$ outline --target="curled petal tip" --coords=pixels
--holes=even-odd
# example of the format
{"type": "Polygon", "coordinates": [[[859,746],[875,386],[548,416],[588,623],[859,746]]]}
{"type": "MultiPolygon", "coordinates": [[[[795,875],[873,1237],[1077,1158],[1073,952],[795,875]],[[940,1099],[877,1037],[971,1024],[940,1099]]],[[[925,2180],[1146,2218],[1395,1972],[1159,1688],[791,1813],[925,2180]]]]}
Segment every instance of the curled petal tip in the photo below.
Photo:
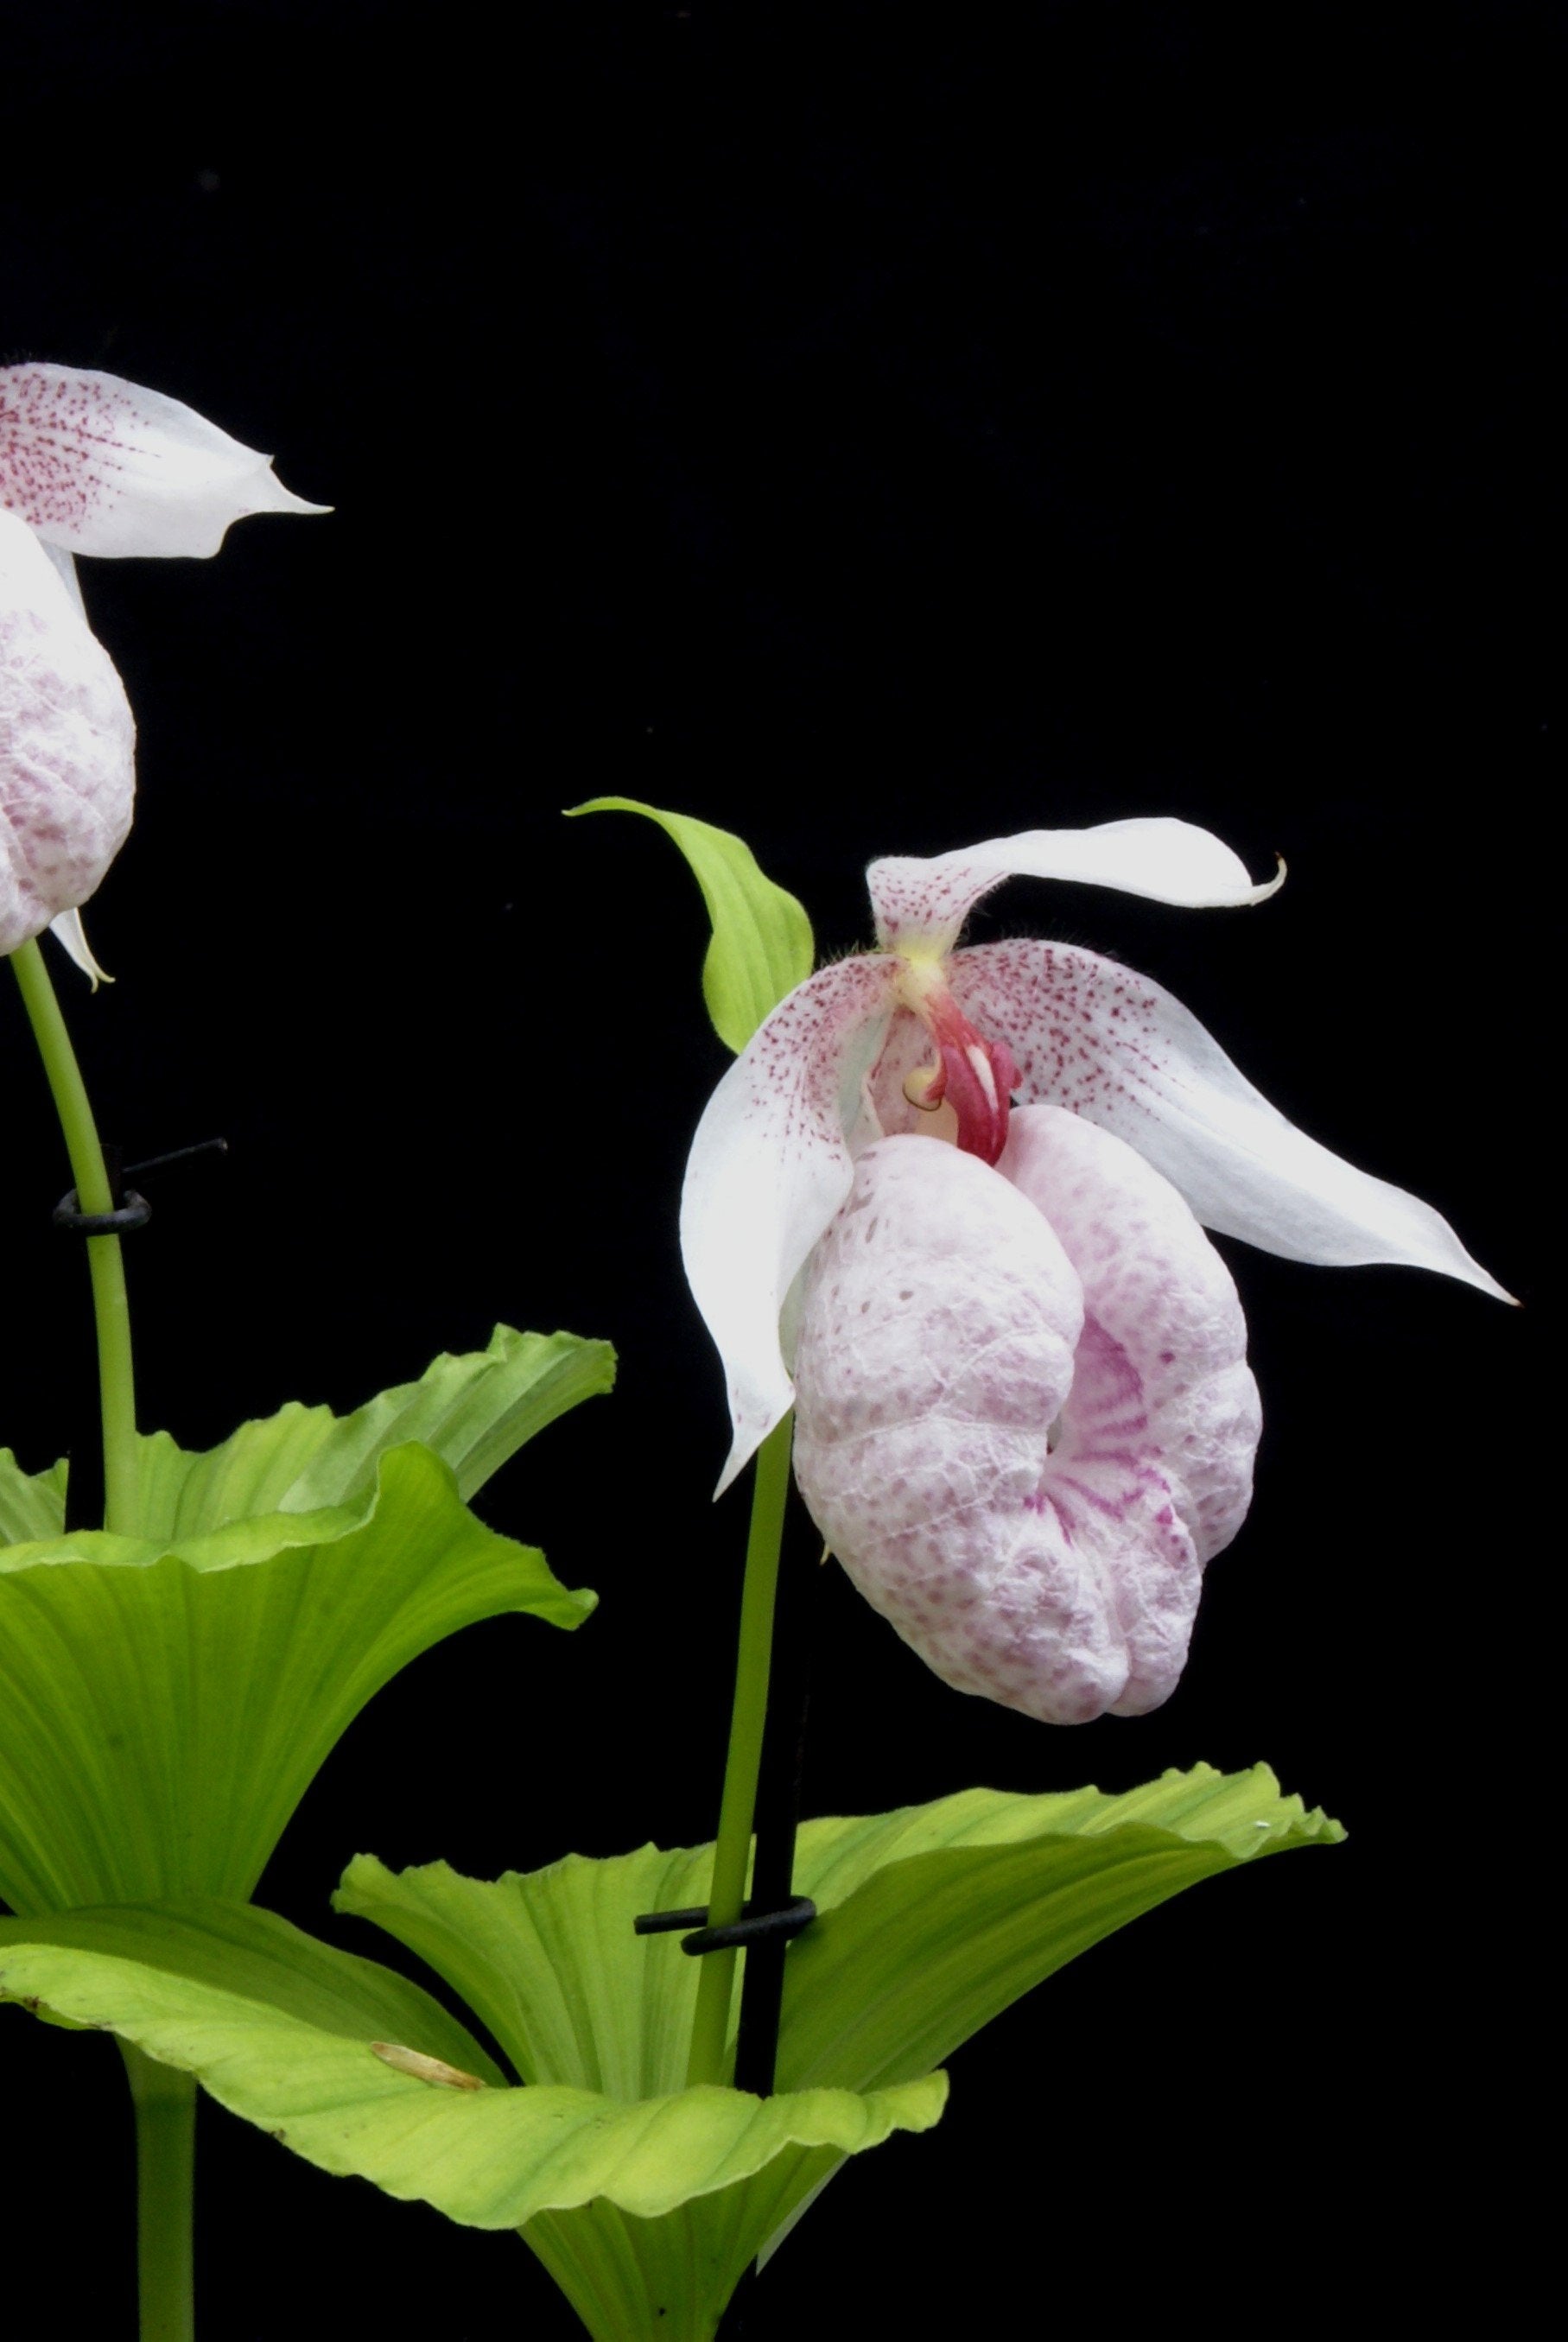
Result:
{"type": "Polygon", "coordinates": [[[227,528],[236,519],[261,513],[320,514],[327,509],[298,497],[275,477],[271,458],[235,439],[181,402],[111,375],[48,365],[0,368],[0,502],[49,544],[90,555],[207,557],[218,550],[227,528]]]}
{"type": "Polygon", "coordinates": [[[1288,874],[1287,859],[1276,848],[1275,852],[1276,872],[1273,878],[1258,886],[1246,900],[1251,904],[1262,902],[1271,897],[1282,888],[1288,874]]]}
{"type": "Polygon", "coordinates": [[[336,509],[329,505],[314,503],[300,496],[286,487],[271,469],[270,464],[264,479],[272,492],[272,500],[265,505],[254,509],[294,514],[303,515],[329,515],[336,509]]]}
{"type": "Polygon", "coordinates": [[[201,558],[218,552],[229,527],[237,520],[260,515],[325,516],[335,508],[305,499],[287,487],[274,471],[275,457],[255,456],[255,468],[245,478],[235,478],[224,495],[210,487],[205,499],[206,525],[203,544],[179,547],[201,558]]]}
{"type": "Polygon", "coordinates": [[[879,941],[885,949],[949,952],[971,911],[992,889],[1008,876],[1030,876],[1099,886],[1187,908],[1236,907],[1263,900],[1283,884],[1284,865],[1263,886],[1254,886],[1241,858],[1212,833],[1177,818],[1155,816],[1124,819],[1081,829],[1028,831],[925,859],[895,856],[872,864],[868,876],[879,941]]]}
{"type": "Polygon", "coordinates": [[[80,909],[73,907],[59,914],[50,924],[49,930],[78,969],[88,977],[92,990],[95,993],[101,984],[113,984],[115,980],[98,962],[86,939],[80,909]]]}

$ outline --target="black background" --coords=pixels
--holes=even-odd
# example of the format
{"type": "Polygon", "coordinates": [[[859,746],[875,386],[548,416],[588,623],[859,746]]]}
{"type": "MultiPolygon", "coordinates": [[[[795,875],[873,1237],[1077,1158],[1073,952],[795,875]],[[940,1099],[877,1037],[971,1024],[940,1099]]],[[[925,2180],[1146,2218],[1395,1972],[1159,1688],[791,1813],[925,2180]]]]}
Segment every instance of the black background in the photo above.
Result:
{"type": "MultiPolygon", "coordinates": [[[[88,926],[116,986],[95,998],[55,963],[105,1128],[135,1156],[224,1132],[228,1162],[164,1174],[132,1262],[144,1419],[199,1446],[293,1395],[345,1407],[506,1321],[613,1336],[622,1384],[507,1468],[481,1507],[604,1598],[576,1637],[513,1620],[470,1630],[384,1692],[325,1767],[266,1877],[261,1898],[343,1944],[385,1948],[326,1909],[352,1852],[494,1871],[712,1830],[744,1500],[707,1506],[724,1441],[717,1368],[681,1284],[673,1226],[684,1146],[724,1056],[701,1012],[702,912],[671,847],[631,821],[561,822],[558,807],[621,791],[732,826],[808,905],[824,950],[864,944],[867,858],[1147,811],[1203,821],[1288,886],[1257,913],[1203,915],[1019,884],[976,931],[1054,933],[1124,956],[1183,997],[1283,1108],[1356,1160],[1432,1197],[1512,1289],[1540,1300],[1532,1231],[1547,731],[1542,602],[1548,309],[1533,239],[1546,202],[1549,21],[1528,7],[1059,5],[1017,10],[568,8],[482,22],[465,10],[194,5],[55,13],[7,32],[0,355],[105,366],[182,397],[254,445],[334,518],[242,524],[215,564],[85,564],[86,599],[139,712],[141,811],[88,926]]],[[[1537,1619],[1532,1319],[1413,1270],[1312,1271],[1232,1246],[1268,1416],[1253,1517],[1213,1572],[1184,1682],[1157,1716],[1058,1734],[946,1692],[834,1576],[824,1603],[808,1807],[869,1809],[967,1786],[1124,1787],[1170,1764],[1269,1762],[1351,1827],[1348,1846],[1206,1885],[1094,1953],[961,2053],[940,2132],[882,2148],[838,2181],[768,2273],[755,2330],[985,2331],[1010,2281],[1031,2328],[1064,2309],[1131,2323],[1179,2296],[1250,2330],[1357,2301],[1409,2316],[1489,2269],[1501,2081],[1523,2050],[1513,1952],[1530,1826],[1522,1736],[1550,1662],[1537,1619]]],[[[574,2330],[526,2251],[318,2174],[211,2107],[204,2114],[202,2305],[208,2336],[574,2330]]],[[[75,2331],[129,2327],[129,2117],[111,2047],[6,2019],[13,2252],[47,2252],[75,2331]]],[[[65,1167],[17,1008],[0,1007],[8,1332],[0,1432],[35,1467],[65,1444],[88,1324],[81,1266],[46,1235],[65,1167]]]]}

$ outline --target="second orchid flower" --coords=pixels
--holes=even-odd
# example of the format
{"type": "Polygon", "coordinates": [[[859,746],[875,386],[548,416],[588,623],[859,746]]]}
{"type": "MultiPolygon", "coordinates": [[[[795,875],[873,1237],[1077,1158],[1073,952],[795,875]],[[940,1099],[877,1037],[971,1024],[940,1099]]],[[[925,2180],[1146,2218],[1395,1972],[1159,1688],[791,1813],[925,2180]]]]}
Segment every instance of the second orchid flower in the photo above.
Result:
{"type": "Polygon", "coordinates": [[[709,1101],[688,1161],[681,1225],[688,1279],[727,1369],[734,1440],[722,1488],[794,1402],[797,1478],[825,1539],[861,1588],[944,1680],[1054,1723],[1145,1711],[1170,1696],[1184,1661],[1203,1567],[1245,1517],[1261,1416],[1234,1285],[1199,1223],[1298,1261],[1423,1265],[1506,1297],[1431,1206],[1336,1157],[1283,1120],[1181,1004],[1149,980],[1081,948],[1026,939],[957,949],[969,911],[1009,875],[1079,880],[1192,907],[1255,904],[1269,894],[1218,839],[1178,820],[1147,819],[1000,839],[933,858],[881,860],[868,873],[879,948],[811,976],[764,1022],[709,1101]]]}

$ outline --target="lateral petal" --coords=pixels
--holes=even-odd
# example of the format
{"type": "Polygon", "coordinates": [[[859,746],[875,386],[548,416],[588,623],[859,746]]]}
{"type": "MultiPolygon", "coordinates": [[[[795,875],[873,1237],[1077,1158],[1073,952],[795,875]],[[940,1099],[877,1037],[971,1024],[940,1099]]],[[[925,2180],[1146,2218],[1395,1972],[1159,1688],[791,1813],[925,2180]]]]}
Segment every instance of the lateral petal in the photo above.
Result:
{"type": "Polygon", "coordinates": [[[134,721],[115,666],[87,627],[44,547],[22,522],[0,511],[0,956],[10,953],[94,893],[130,828],[134,794],[134,721]]]}
{"type": "Polygon", "coordinates": [[[928,858],[892,857],[874,862],[866,873],[879,941],[885,949],[944,955],[954,947],[967,915],[986,894],[1010,876],[1026,876],[1099,886],[1188,907],[1232,907],[1262,902],[1283,883],[1283,868],[1263,885],[1254,885],[1240,857],[1209,831],[1173,817],[1138,817],[1079,829],[1034,830],[928,858]]]}
{"type": "Polygon", "coordinates": [[[319,513],[327,510],[294,495],[272,473],[272,458],[245,447],[182,403],[110,375],[49,365],[25,365],[0,370],[0,508],[14,513],[49,543],[86,555],[211,555],[218,550],[229,524],[247,515],[266,512],[319,513]]]}
{"type": "Polygon", "coordinates": [[[1395,1262],[1428,1267],[1505,1300],[1512,1296],[1468,1254],[1443,1216],[1419,1198],[1351,1166],[1290,1124],[1244,1077],[1191,1012],[1151,979],[1075,946],[1023,939],[969,948],[955,955],[949,973],[953,991],[980,1031],[1010,1046],[1019,1070],[1019,1100],[1059,1104],[1124,1138],[1177,1187],[1206,1226],[1287,1258],[1338,1266],[1395,1262]]]}
{"type": "Polygon", "coordinates": [[[701,1118],[688,1160],[681,1204],[681,1243],[688,1283],[725,1366],[734,1439],[717,1492],[724,1489],[792,1404],[793,1387],[780,1345],[779,1320],[792,1281],[848,1193],[854,1172],[844,1133],[857,1119],[862,1085],[892,1006],[893,962],[868,956],[839,962],[806,979],[769,1016],[720,1082],[701,1118]]]}

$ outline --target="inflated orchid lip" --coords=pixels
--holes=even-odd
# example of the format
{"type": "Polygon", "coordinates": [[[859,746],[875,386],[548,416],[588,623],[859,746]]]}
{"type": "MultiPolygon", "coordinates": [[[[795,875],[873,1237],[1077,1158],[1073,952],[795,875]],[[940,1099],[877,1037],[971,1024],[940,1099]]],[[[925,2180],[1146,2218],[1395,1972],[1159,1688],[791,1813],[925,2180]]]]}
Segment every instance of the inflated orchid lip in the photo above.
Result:
{"type": "Polygon", "coordinates": [[[9,953],[48,925],[75,962],[96,983],[103,976],[86,943],[78,908],[96,888],[130,826],[134,793],[133,730],[117,676],[86,625],[73,556],[211,556],[235,519],[262,512],[320,513],[277,481],[269,458],[239,444],[183,404],[107,374],[43,364],[0,367],[0,740],[4,746],[5,820],[0,822],[0,954],[9,953]]]}
{"type": "Polygon", "coordinates": [[[1176,1191],[1124,1141],[1063,1108],[1034,1104],[1014,1115],[1007,1149],[995,1169],[916,1136],[890,1136],[858,1156],[852,1196],[814,1250],[803,1283],[794,1457],[799,1486],[821,1534],[861,1591],[944,1682],[1056,1726],[1144,1713],[1171,1696],[1183,1667],[1206,1563],[1233,1537],[1248,1508],[1261,1417],[1240,1302],[1226,1266],[1176,1191]]]}
{"type": "Polygon", "coordinates": [[[134,792],[134,721],[115,666],[81,618],[71,595],[37,539],[16,518],[0,512],[0,954],[9,954],[93,893],[128,832],[134,792]]]}
{"type": "MultiPolygon", "coordinates": [[[[1291,1126],[1245,1078],[1191,1013],[1149,979],[1075,946],[1022,940],[957,949],[964,919],[1007,876],[1065,878],[1191,907],[1234,907],[1263,901],[1283,878],[1255,884],[1237,856],[1212,834],[1180,821],[1149,817],[1068,831],[1033,831],[929,858],[882,859],[867,872],[879,949],[825,967],[799,986],[767,1019],[714,1090],[694,1138],[683,1196],[680,1231],[688,1282],[725,1366],[734,1441],[718,1487],[724,1489],[794,1400],[780,1326],[795,1277],[850,1194],[855,1156],[882,1135],[915,1128],[931,1096],[928,1060],[934,1037],[951,1081],[952,1063],[926,1010],[954,1016],[948,1045],[966,1055],[971,1035],[994,1073],[1003,1053],[1012,1060],[1018,1102],[1063,1105],[1126,1140],[1175,1187],[1206,1226],[1293,1259],[1334,1265],[1383,1262],[1425,1266],[1509,1299],[1430,1206],[1348,1164],[1291,1126]]],[[[994,1162],[994,1126],[972,1151],[994,1162]]],[[[998,1098],[995,1117],[1004,1139],[1006,1098],[998,1098]]]]}

